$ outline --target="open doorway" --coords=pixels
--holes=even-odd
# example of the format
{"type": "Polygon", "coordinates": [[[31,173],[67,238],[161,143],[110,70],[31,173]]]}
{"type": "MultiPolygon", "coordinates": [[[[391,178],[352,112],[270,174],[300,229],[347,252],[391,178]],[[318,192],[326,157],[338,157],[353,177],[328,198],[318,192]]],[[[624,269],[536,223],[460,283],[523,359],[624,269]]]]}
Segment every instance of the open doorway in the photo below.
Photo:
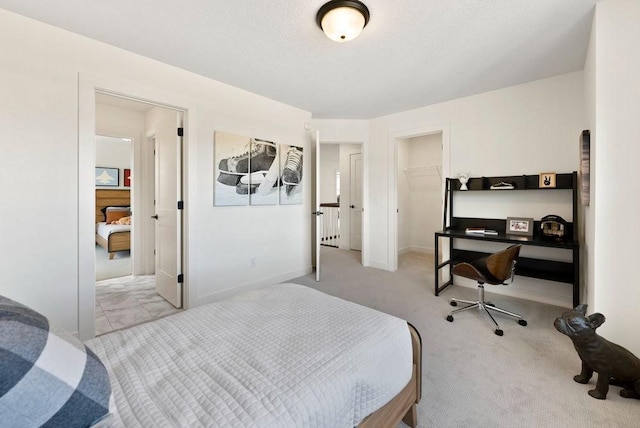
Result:
{"type": "Polygon", "coordinates": [[[96,209],[96,237],[95,242],[96,282],[132,275],[131,250],[131,203],[130,180],[132,164],[132,138],[128,136],[114,136],[96,135],[95,163],[96,173],[95,189],[96,209]]]}
{"type": "Polygon", "coordinates": [[[388,270],[394,271],[398,270],[399,253],[412,254],[434,254],[434,232],[442,229],[442,220],[444,196],[444,182],[449,173],[450,146],[448,124],[440,123],[402,131],[391,132],[388,136],[389,205],[388,218],[388,270]],[[416,240],[409,235],[416,233],[416,240]]]}
{"type": "MultiPolygon", "coordinates": [[[[111,186],[99,186],[96,177],[96,220],[102,220],[106,227],[124,228],[127,222],[129,231],[119,230],[100,238],[96,233],[97,252],[96,257],[95,312],[95,334],[98,335],[162,317],[177,312],[182,305],[180,284],[168,286],[163,264],[157,262],[158,253],[171,254],[175,260],[169,261],[175,271],[180,265],[175,263],[180,255],[179,233],[175,229],[180,228],[176,204],[176,190],[181,184],[181,168],[176,171],[176,166],[181,164],[181,148],[177,132],[182,112],[148,103],[103,93],[96,93],[96,134],[127,136],[115,138],[122,141],[129,140],[129,163],[125,162],[123,152],[121,161],[117,162],[112,151],[104,155],[98,144],[101,138],[96,138],[96,167],[108,167],[108,171],[117,176],[111,186]],[[173,225],[158,238],[158,223],[168,223],[173,225]],[[166,195],[157,195],[165,187],[170,187],[169,196],[171,203],[165,202],[166,195]],[[158,184],[160,175],[174,178],[167,184],[158,184]],[[128,258],[128,275],[122,275],[126,271],[117,267],[128,258]],[[104,264],[113,273],[106,276],[102,273],[104,264]],[[159,213],[161,206],[170,205],[171,209],[159,213]],[[122,218],[108,217],[111,210],[122,218]],[[163,279],[158,281],[157,274],[159,269],[163,279]],[[160,282],[164,285],[164,289],[158,291],[160,282]],[[166,239],[173,232],[173,239],[166,239]]],[[[173,279],[177,281],[177,271],[173,279]]]]}
{"type": "Polygon", "coordinates": [[[397,234],[396,249],[398,256],[398,269],[409,266],[421,265],[434,266],[434,233],[442,228],[442,197],[443,191],[442,182],[442,132],[431,134],[399,139],[397,143],[397,234]]]}
{"type": "Polygon", "coordinates": [[[362,162],[362,144],[336,143],[321,143],[320,158],[320,205],[323,213],[322,222],[321,244],[325,250],[332,248],[358,252],[357,258],[362,262],[362,193],[363,185],[362,162]]]}

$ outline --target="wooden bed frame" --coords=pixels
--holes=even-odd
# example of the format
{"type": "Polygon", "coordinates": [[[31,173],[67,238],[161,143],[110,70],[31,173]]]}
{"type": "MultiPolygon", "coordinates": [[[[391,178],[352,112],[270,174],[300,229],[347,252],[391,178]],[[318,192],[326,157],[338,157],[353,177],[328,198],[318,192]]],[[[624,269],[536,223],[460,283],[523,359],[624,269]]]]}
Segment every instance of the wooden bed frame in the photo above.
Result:
{"type": "MultiPolygon", "coordinates": [[[[130,189],[96,189],[96,202],[95,223],[106,221],[105,216],[102,211],[103,208],[110,206],[130,206],[130,189]]],[[[109,259],[113,259],[115,252],[120,251],[130,250],[130,231],[112,233],[107,240],[96,233],[95,238],[96,243],[102,246],[109,254],[109,259]]]]}
{"type": "Polygon", "coordinates": [[[421,338],[417,330],[412,325],[408,323],[411,336],[413,351],[413,372],[410,380],[403,390],[384,406],[368,416],[358,425],[358,428],[391,427],[395,427],[402,421],[411,427],[415,428],[417,425],[417,405],[421,398],[421,370],[422,348],[421,338]]]}

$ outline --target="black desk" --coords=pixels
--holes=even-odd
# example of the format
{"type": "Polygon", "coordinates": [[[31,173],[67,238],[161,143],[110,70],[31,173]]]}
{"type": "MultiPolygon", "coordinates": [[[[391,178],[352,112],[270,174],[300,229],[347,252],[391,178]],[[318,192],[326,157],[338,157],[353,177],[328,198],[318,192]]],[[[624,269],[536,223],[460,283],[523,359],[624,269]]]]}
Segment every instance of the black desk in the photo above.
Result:
{"type": "MultiPolygon", "coordinates": [[[[578,306],[580,297],[579,282],[579,243],[571,241],[559,241],[549,240],[536,236],[517,236],[500,233],[493,235],[468,234],[462,229],[447,229],[435,233],[435,295],[438,296],[440,292],[453,283],[453,277],[451,271],[453,265],[465,261],[469,262],[478,258],[490,254],[466,250],[456,249],[453,245],[454,239],[459,239],[498,242],[512,244],[519,244],[531,246],[567,249],[572,250],[572,262],[565,262],[519,257],[516,267],[516,275],[524,276],[560,282],[573,284],[573,307],[578,306]],[[439,264],[439,238],[449,238],[450,259],[439,264]],[[450,279],[444,284],[440,285],[440,269],[449,266],[450,279]]],[[[504,229],[494,228],[499,231],[504,229]]]]}

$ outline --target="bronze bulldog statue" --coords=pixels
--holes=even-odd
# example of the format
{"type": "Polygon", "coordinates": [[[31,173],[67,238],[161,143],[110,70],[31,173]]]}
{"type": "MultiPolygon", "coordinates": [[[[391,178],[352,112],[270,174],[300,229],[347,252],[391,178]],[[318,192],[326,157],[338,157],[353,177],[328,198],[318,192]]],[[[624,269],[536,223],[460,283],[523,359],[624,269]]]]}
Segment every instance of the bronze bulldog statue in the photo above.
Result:
{"type": "Polygon", "coordinates": [[[554,325],[557,330],[570,338],[582,362],[582,369],[579,375],[574,376],[575,381],[582,384],[588,383],[594,372],[599,373],[595,389],[588,391],[589,395],[598,399],[606,399],[610,384],[624,387],[620,392],[621,397],[640,399],[640,359],[626,349],[603,338],[596,333],[596,329],[605,322],[604,314],[596,313],[585,317],[587,305],[580,305],[571,311],[565,313],[554,321],[554,325]]]}

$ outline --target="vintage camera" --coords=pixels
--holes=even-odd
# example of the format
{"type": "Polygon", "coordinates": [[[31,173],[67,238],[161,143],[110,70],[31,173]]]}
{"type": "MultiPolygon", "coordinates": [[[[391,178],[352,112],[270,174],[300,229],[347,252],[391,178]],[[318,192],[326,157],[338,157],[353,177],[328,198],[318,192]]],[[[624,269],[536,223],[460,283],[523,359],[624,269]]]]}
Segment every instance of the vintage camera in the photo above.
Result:
{"type": "Polygon", "coordinates": [[[567,232],[567,223],[562,217],[555,215],[547,215],[541,219],[540,224],[541,233],[544,238],[551,239],[562,240],[567,232]]]}

